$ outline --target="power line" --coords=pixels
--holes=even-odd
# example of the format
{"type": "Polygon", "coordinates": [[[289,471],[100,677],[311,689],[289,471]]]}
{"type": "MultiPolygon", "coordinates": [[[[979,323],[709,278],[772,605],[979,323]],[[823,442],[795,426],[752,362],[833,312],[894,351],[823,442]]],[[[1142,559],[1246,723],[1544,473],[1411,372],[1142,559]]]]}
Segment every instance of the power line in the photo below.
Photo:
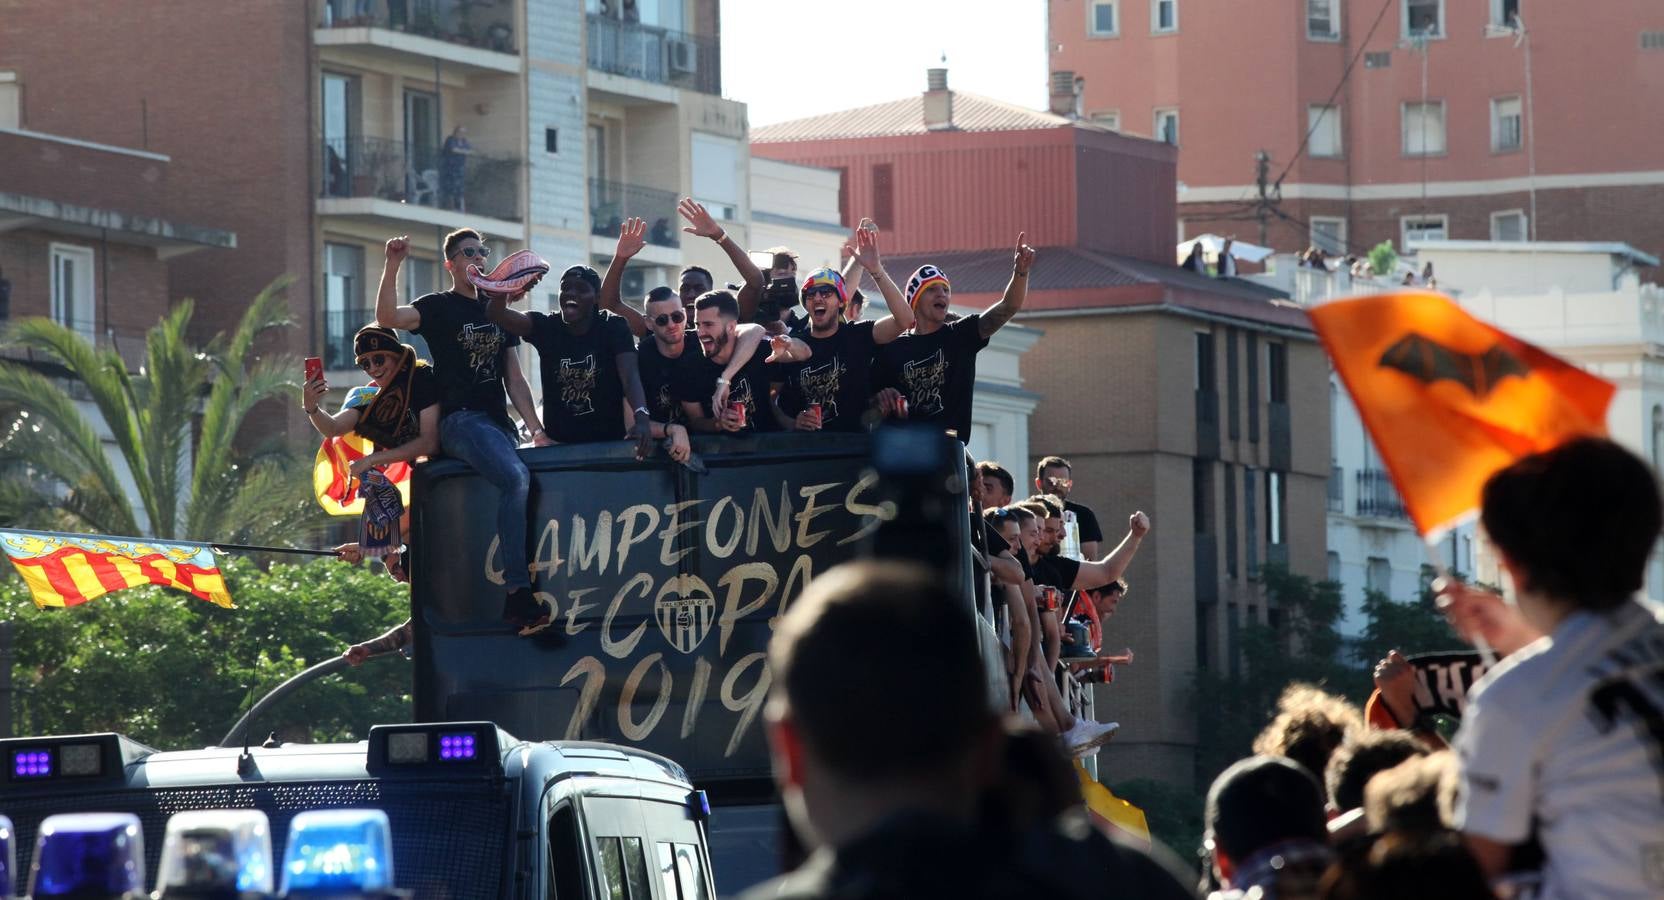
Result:
{"type": "Polygon", "coordinates": [[[1283,180],[1307,148],[1310,139],[1324,118],[1333,107],[1334,101],[1347,82],[1357,63],[1365,53],[1370,41],[1384,18],[1387,12],[1398,0],[1385,0],[1367,33],[1360,43],[1357,51],[1348,62],[1337,84],[1329,96],[1317,121],[1311,123],[1300,144],[1286,166],[1274,181],[1274,190],[1279,192],[1283,180]]]}

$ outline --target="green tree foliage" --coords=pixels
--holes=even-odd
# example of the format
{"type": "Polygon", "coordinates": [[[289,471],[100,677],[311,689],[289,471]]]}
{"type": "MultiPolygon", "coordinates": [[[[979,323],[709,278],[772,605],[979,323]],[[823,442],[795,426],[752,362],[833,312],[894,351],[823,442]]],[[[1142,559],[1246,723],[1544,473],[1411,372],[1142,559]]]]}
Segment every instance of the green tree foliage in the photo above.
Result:
{"type": "Polygon", "coordinates": [[[1380,278],[1392,278],[1398,261],[1398,255],[1390,241],[1383,241],[1368,252],[1368,258],[1373,272],[1380,278]]]}
{"type": "MultiPolygon", "coordinates": [[[[70,609],[36,609],[21,579],[12,574],[0,582],[0,602],[15,625],[14,734],[50,734],[115,731],[167,750],[214,744],[253,702],[287,678],[399,623],[409,614],[408,588],[380,573],[325,558],[303,565],[273,565],[265,572],[243,558],[221,562],[238,609],[226,610],[178,591],[146,587],[123,590],[70,609]]],[[[371,724],[409,720],[409,663],[395,655],[309,684],[270,712],[270,720],[252,723],[256,741],[272,730],[289,739],[361,739],[371,724]]]]}
{"type": "Polygon", "coordinates": [[[0,360],[0,521],[15,526],[130,536],[291,545],[322,525],[324,517],[311,498],[311,482],[302,460],[282,445],[268,442],[246,453],[234,444],[246,417],[257,404],[292,392],[299,361],[287,356],[260,356],[253,348],[261,333],[287,324],[281,279],[257,296],[230,337],[220,334],[200,349],[185,337],[195,307],[189,300],[176,305],[147,335],[144,363],[132,374],[120,355],[47,318],[24,319],[8,331],[7,342],[64,371],[72,390],[30,365],[0,360]],[[124,474],[112,460],[100,436],[100,423],[106,427],[125,467],[124,474]],[[74,395],[89,399],[99,416],[84,415],[74,395]],[[131,476],[131,492],[123,485],[123,474],[131,476]]]}

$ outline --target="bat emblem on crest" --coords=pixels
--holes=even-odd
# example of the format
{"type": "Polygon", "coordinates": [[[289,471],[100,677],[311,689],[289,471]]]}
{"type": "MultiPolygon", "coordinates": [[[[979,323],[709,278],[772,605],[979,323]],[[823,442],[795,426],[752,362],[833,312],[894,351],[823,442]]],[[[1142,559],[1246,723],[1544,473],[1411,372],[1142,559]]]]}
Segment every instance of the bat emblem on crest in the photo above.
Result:
{"type": "Polygon", "coordinates": [[[1509,376],[1529,377],[1531,367],[1499,343],[1480,353],[1467,353],[1454,350],[1418,333],[1412,332],[1391,345],[1382,355],[1378,363],[1379,367],[1399,370],[1429,386],[1441,380],[1451,380],[1463,386],[1478,399],[1484,399],[1502,379],[1509,376]]]}

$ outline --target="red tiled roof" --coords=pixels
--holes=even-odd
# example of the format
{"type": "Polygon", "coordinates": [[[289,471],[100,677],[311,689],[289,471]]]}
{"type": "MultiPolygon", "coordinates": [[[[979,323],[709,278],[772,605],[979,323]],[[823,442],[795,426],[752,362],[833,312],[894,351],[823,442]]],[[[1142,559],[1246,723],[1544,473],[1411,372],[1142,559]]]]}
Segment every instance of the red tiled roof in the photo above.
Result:
{"type": "MultiPolygon", "coordinates": [[[[750,136],[751,143],[789,142],[847,138],[913,135],[930,133],[924,122],[923,95],[915,95],[904,99],[784,122],[753,129],[750,136]]],[[[1018,131],[1070,127],[1097,128],[1090,124],[976,95],[956,91],[952,93],[952,127],[942,131],[979,132],[1018,131]]]]}
{"type": "MultiPolygon", "coordinates": [[[[1218,279],[1180,268],[1069,246],[1038,248],[1024,311],[1084,309],[1161,305],[1303,330],[1311,330],[1305,311],[1288,302],[1285,294],[1241,279],[1218,279]]],[[[1011,251],[1005,249],[887,256],[883,264],[899,285],[919,266],[928,263],[940,266],[951,282],[956,299],[974,295],[998,295],[1004,291],[1011,274],[1011,251]]],[[[870,296],[877,296],[869,281],[862,289],[870,296]]]]}

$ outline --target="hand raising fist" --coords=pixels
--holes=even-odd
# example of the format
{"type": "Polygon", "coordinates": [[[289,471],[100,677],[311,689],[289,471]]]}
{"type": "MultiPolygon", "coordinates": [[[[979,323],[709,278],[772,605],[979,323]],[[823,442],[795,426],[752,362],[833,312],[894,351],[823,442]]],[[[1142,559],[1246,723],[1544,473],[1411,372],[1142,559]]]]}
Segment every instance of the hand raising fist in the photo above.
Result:
{"type": "Polygon", "coordinates": [[[1129,517],[1129,528],[1132,534],[1136,538],[1143,538],[1151,529],[1151,522],[1147,515],[1141,511],[1137,511],[1129,517]]]}
{"type": "Polygon", "coordinates": [[[386,260],[395,264],[401,263],[409,255],[410,243],[408,235],[390,238],[385,245],[386,260]]]}

